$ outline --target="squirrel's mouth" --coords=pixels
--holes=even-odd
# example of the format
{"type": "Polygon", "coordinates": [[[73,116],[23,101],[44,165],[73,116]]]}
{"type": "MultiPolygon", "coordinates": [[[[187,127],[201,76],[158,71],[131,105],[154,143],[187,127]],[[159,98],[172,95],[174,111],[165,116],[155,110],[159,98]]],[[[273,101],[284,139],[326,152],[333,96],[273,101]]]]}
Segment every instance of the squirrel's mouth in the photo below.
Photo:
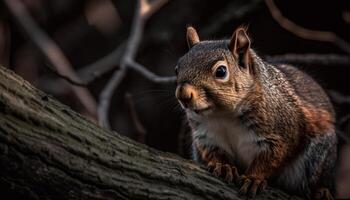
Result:
{"type": "Polygon", "coordinates": [[[211,108],[209,105],[208,107],[197,109],[192,109],[194,113],[195,111],[195,113],[200,115],[208,113],[211,109],[211,108]]]}

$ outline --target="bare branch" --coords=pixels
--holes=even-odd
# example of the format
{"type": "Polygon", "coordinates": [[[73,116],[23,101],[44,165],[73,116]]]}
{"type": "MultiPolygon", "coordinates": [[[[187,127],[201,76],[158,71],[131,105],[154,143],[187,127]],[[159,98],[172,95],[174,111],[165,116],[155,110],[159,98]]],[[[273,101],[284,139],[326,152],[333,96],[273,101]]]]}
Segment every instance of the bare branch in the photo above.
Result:
{"type": "MultiPolygon", "coordinates": [[[[19,0],[4,0],[5,3],[13,17],[14,17],[23,30],[37,47],[44,56],[45,56],[52,66],[54,66],[60,76],[64,76],[66,80],[70,80],[71,83],[81,83],[81,81],[74,71],[73,68],[60,49],[49,37],[43,32],[32,18],[25,8],[19,0]]],[[[92,119],[96,117],[96,103],[94,99],[90,93],[87,89],[71,85],[72,90],[82,103],[87,111],[91,115],[92,119]]]]}
{"type": "Polygon", "coordinates": [[[165,77],[159,76],[148,70],[145,67],[138,63],[132,60],[128,62],[128,66],[132,69],[136,71],[142,75],[149,80],[155,83],[175,83],[176,79],[176,76],[165,77]]]}
{"type": "MultiPolygon", "coordinates": [[[[118,48],[108,55],[92,64],[83,68],[83,69],[78,70],[78,73],[82,80],[83,84],[87,85],[88,84],[115,68],[118,64],[117,64],[121,58],[122,51],[125,50],[125,42],[118,47],[118,48]]],[[[132,60],[127,62],[127,67],[128,67],[136,71],[149,80],[155,83],[169,83],[177,81],[175,76],[167,77],[165,77],[159,76],[148,70],[147,68],[132,60]]],[[[73,83],[76,84],[80,84],[78,83],[73,83]]]]}
{"type": "Polygon", "coordinates": [[[120,62],[124,49],[125,51],[126,43],[124,42],[121,44],[113,51],[106,56],[89,65],[82,68],[78,70],[79,77],[81,78],[83,83],[88,84],[95,80],[95,79],[99,78],[105,74],[116,68],[120,62]]]}
{"type": "Polygon", "coordinates": [[[109,119],[108,114],[109,116],[109,112],[108,112],[113,94],[113,92],[121,82],[124,78],[126,74],[126,68],[122,68],[116,71],[115,71],[112,77],[109,81],[106,87],[104,88],[99,97],[98,116],[99,125],[103,127],[110,128],[109,119]]]}
{"type": "Polygon", "coordinates": [[[54,74],[60,78],[65,80],[69,83],[76,86],[85,87],[87,86],[87,83],[83,82],[84,81],[80,82],[75,82],[75,80],[73,80],[68,77],[64,75],[63,75],[55,69],[51,67],[49,67],[54,74]]]}
{"type": "Polygon", "coordinates": [[[334,33],[329,31],[325,31],[311,30],[303,27],[291,21],[284,16],[283,15],[279,9],[278,9],[273,0],[265,0],[265,2],[272,16],[282,28],[296,35],[301,38],[309,40],[328,42],[333,43],[344,51],[350,54],[350,44],[349,44],[344,40],[338,36],[334,33]]]}
{"type": "MultiPolygon", "coordinates": [[[[125,49],[126,41],[115,50],[108,55],[92,64],[83,68],[77,71],[84,84],[88,84],[108,72],[112,70],[119,64],[121,59],[122,53],[125,49]]],[[[256,2],[241,6],[239,10],[234,8],[241,5],[236,2],[230,3],[227,8],[224,9],[228,12],[222,12],[215,18],[220,18],[219,21],[226,22],[234,18],[240,18],[255,10],[262,1],[260,0],[256,0],[256,2]]],[[[168,1],[161,0],[157,0],[152,2],[152,6],[151,7],[149,1],[141,1],[147,8],[142,12],[148,14],[142,18],[147,18],[162,6],[168,1]]],[[[203,33],[205,34],[211,32],[214,30],[218,29],[218,20],[216,20],[208,27],[204,28],[203,33]]],[[[153,82],[159,83],[158,81],[148,77],[145,77],[149,80],[153,82]]],[[[139,72],[143,75],[148,74],[148,73],[139,72]]],[[[138,68],[134,68],[138,72],[138,68]]],[[[171,82],[171,80],[168,81],[171,82]]]]}
{"type": "MultiPolygon", "coordinates": [[[[114,92],[124,78],[127,72],[127,69],[133,67],[130,67],[130,63],[136,63],[134,60],[136,56],[137,50],[143,33],[143,29],[146,22],[149,17],[157,10],[168,1],[166,0],[156,0],[151,3],[146,0],[138,0],[136,11],[133,21],[130,36],[127,41],[126,48],[120,62],[120,70],[116,71],[111,79],[101,93],[99,99],[100,100],[98,108],[98,112],[99,124],[107,128],[110,128],[108,117],[108,113],[110,105],[110,102],[114,92]]],[[[151,77],[156,78],[157,81],[162,82],[166,82],[167,78],[164,79],[159,77],[145,69],[143,66],[139,65],[135,69],[147,78],[151,77]],[[145,71],[147,73],[141,73],[145,71]],[[139,69],[143,68],[143,70],[139,69]]]]}
{"type": "MultiPolygon", "coordinates": [[[[290,63],[295,64],[311,65],[342,66],[350,66],[350,57],[345,55],[329,54],[297,54],[287,53],[289,54],[277,55],[269,55],[265,56],[265,59],[270,62],[290,63]]],[[[98,78],[114,69],[120,61],[122,53],[125,48],[126,44],[122,43],[119,47],[108,55],[92,64],[85,67],[77,71],[81,79],[83,84],[86,85],[98,78]]],[[[138,63],[133,62],[129,64],[132,69],[144,76],[149,80],[156,83],[162,83],[171,82],[175,81],[176,77],[164,77],[156,75],[148,70],[144,66],[140,67],[138,63]]],[[[73,84],[79,84],[78,82],[73,84]]]]}
{"type": "Polygon", "coordinates": [[[350,64],[350,56],[345,55],[329,54],[285,54],[283,55],[271,55],[265,56],[265,59],[270,62],[281,63],[301,64],[306,65],[318,65],[335,66],[339,66],[339,65],[348,67],[350,64]]]}

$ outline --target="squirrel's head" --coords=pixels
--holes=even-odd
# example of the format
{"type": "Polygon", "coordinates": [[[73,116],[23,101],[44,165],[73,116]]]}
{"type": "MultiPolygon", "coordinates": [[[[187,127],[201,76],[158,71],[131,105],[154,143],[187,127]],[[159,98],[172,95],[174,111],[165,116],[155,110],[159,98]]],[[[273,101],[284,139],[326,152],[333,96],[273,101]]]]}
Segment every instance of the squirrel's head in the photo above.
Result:
{"type": "Polygon", "coordinates": [[[252,60],[252,51],[250,48],[250,41],[245,28],[240,27],[235,30],[230,40],[200,41],[199,37],[196,31],[193,27],[187,27],[187,40],[190,51],[180,58],[175,69],[177,80],[176,97],[179,101],[182,107],[188,112],[200,115],[207,115],[218,112],[235,112],[242,101],[252,90],[255,82],[255,71],[252,60]]]}

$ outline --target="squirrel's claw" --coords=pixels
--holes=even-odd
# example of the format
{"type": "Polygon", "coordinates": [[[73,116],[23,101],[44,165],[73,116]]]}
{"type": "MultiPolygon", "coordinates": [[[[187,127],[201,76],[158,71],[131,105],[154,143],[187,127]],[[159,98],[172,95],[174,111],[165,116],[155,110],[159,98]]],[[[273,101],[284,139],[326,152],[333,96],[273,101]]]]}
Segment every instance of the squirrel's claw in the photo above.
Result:
{"type": "Polygon", "coordinates": [[[244,175],[243,174],[240,178],[239,183],[241,186],[239,192],[239,194],[244,195],[248,195],[252,197],[254,197],[256,194],[261,192],[265,190],[267,185],[267,184],[266,180],[259,179],[252,177],[248,177],[244,175]]]}
{"type": "Polygon", "coordinates": [[[225,170],[226,173],[224,179],[228,182],[232,182],[238,179],[239,176],[237,168],[228,164],[226,164],[222,166],[226,169],[225,170]]]}
{"type": "Polygon", "coordinates": [[[224,164],[217,162],[218,163],[209,162],[208,165],[208,171],[214,175],[214,176],[222,178],[226,181],[230,183],[238,179],[239,175],[238,174],[237,168],[228,164],[224,164]]]}

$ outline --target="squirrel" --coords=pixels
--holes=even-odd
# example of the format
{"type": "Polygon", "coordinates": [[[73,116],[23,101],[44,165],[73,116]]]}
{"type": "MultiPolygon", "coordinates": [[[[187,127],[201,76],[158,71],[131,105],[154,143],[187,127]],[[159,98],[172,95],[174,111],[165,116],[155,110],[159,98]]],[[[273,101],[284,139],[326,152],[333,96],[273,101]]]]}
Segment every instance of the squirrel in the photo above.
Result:
{"type": "Polygon", "coordinates": [[[187,27],[187,42],[190,50],[179,59],[175,68],[177,83],[175,95],[185,112],[191,129],[193,142],[193,159],[199,163],[205,165],[212,174],[229,182],[234,182],[238,184],[240,194],[244,195],[253,196],[265,190],[267,184],[278,187],[294,195],[302,196],[311,199],[333,199],[335,192],[334,178],[337,155],[337,138],[335,128],[335,113],[328,97],[320,85],[313,80],[309,75],[290,65],[285,64],[273,65],[261,59],[251,47],[251,40],[248,35],[245,27],[238,27],[234,32],[231,38],[227,40],[216,40],[200,41],[197,31],[192,27],[187,27]]]}

